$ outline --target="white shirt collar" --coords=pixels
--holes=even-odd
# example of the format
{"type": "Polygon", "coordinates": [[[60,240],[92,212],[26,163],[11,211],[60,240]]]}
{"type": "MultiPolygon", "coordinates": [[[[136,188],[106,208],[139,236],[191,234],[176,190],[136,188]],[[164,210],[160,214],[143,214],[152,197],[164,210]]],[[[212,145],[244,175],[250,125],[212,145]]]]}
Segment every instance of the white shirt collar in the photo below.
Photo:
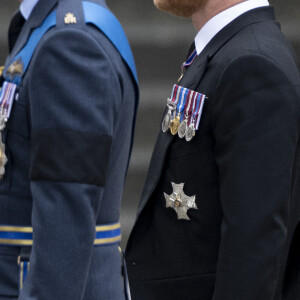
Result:
{"type": "Polygon", "coordinates": [[[223,11],[208,21],[202,28],[198,33],[195,39],[195,44],[198,56],[215,35],[235,19],[241,15],[253,9],[266,6],[270,6],[268,0],[247,0],[227,9],[223,11]]]}
{"type": "Polygon", "coordinates": [[[23,0],[20,6],[20,11],[23,16],[27,21],[32,11],[36,4],[37,4],[38,0],[23,0]]]}

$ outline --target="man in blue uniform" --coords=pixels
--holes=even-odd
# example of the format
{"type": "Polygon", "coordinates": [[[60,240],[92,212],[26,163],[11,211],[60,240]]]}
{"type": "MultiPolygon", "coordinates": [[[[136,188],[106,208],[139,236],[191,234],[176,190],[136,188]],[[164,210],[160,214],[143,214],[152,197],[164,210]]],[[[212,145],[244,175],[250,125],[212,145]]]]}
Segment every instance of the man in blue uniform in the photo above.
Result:
{"type": "Polygon", "coordinates": [[[155,0],[155,4],[161,9],[184,17],[191,17],[198,32],[183,68],[185,73],[179,83],[174,85],[172,94],[168,101],[162,124],[150,165],[138,212],[138,217],[128,242],[126,257],[133,299],[162,300],[295,300],[300,298],[300,126],[300,78],[291,48],[276,22],[273,9],[266,0],[155,0]]]}
{"type": "Polygon", "coordinates": [[[0,112],[1,142],[0,170],[2,177],[0,184],[0,300],[43,300],[96,300],[100,299],[122,300],[126,298],[121,266],[122,258],[119,249],[121,234],[119,219],[123,186],[130,156],[138,97],[137,81],[133,59],[129,46],[120,25],[106,6],[104,0],[87,1],[75,0],[24,0],[10,27],[10,52],[1,79],[1,108],[0,112]]]}

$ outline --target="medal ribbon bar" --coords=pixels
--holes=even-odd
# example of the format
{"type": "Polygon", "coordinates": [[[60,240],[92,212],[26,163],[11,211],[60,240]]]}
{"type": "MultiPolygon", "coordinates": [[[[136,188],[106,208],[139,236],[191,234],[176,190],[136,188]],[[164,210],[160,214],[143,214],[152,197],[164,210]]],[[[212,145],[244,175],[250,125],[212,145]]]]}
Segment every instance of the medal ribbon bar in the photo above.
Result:
{"type": "Polygon", "coordinates": [[[171,98],[168,99],[167,103],[168,111],[165,116],[163,120],[162,127],[163,132],[167,132],[170,128],[171,134],[175,135],[177,134],[181,138],[185,137],[188,142],[194,137],[195,133],[199,128],[200,121],[206,96],[205,95],[178,85],[174,85],[173,88],[171,98]]]}

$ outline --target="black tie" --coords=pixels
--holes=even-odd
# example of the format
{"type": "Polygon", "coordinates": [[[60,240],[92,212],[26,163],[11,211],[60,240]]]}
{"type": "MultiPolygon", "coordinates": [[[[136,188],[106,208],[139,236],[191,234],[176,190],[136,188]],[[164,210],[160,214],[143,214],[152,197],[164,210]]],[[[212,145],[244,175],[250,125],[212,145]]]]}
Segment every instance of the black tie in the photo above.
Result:
{"type": "Polygon", "coordinates": [[[10,24],[9,29],[8,36],[9,48],[9,52],[11,52],[17,40],[20,33],[25,22],[25,20],[20,11],[18,11],[13,17],[10,24]]]}

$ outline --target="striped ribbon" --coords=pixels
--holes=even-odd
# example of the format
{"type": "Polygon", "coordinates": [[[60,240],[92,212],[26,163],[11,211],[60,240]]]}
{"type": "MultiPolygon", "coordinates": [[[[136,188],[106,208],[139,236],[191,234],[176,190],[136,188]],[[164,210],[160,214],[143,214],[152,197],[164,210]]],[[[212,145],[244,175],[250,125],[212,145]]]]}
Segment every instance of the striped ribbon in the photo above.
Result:
{"type": "Polygon", "coordinates": [[[188,67],[189,66],[193,63],[197,56],[197,53],[196,48],[191,54],[187,60],[182,64],[182,68],[188,67]]]}
{"type": "Polygon", "coordinates": [[[5,81],[2,86],[0,98],[1,112],[1,114],[4,114],[5,118],[9,119],[10,114],[14,99],[15,99],[15,95],[17,87],[17,85],[13,83],[8,83],[10,82],[5,81]]]}
{"type": "MultiPolygon", "coordinates": [[[[7,226],[0,226],[0,245],[11,246],[33,246],[33,231],[32,227],[7,226]]],[[[96,226],[96,232],[94,244],[96,246],[113,244],[121,242],[121,227],[120,223],[114,223],[112,224],[102,225],[96,226]]]]}
{"type": "Polygon", "coordinates": [[[173,88],[171,98],[170,98],[172,103],[177,104],[176,108],[173,112],[173,118],[174,118],[181,113],[181,123],[187,114],[189,116],[188,125],[195,123],[195,129],[198,130],[201,117],[206,97],[205,95],[188,89],[179,85],[174,85],[173,88]]]}

